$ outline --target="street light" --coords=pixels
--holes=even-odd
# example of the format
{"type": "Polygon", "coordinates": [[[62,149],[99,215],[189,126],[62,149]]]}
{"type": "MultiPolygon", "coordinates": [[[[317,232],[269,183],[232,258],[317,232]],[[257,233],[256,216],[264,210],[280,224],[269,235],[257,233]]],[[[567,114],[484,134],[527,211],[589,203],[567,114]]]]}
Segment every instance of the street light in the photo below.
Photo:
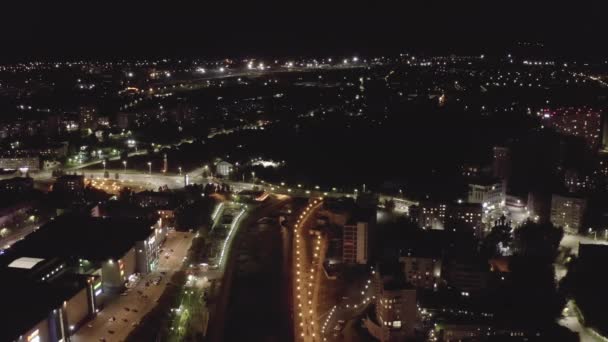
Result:
{"type": "Polygon", "coordinates": [[[147,164],[149,168],[149,174],[151,174],[151,167],[152,163],[150,162],[147,163],[147,164]]]}
{"type": "Polygon", "coordinates": [[[252,177],[252,181],[256,180],[255,179],[255,172],[251,172],[252,177]]]}
{"type": "Polygon", "coordinates": [[[124,171],[126,174],[127,163],[126,159],[125,161],[124,159],[122,163],[124,167],[124,171]]]}
{"type": "Polygon", "coordinates": [[[180,165],[178,168],[179,172],[179,175],[183,174],[182,173],[182,168],[180,165]]]}
{"type": "Polygon", "coordinates": [[[102,162],[104,173],[106,170],[106,162],[104,159],[102,162]]]}

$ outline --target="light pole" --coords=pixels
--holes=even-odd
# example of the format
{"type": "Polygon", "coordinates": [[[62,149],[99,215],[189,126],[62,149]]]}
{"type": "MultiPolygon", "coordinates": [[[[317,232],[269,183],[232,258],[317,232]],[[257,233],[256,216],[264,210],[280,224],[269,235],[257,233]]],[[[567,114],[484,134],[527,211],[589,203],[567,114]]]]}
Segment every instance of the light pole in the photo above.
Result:
{"type": "Polygon", "coordinates": [[[180,165],[178,168],[179,172],[179,175],[183,174],[182,173],[182,168],[180,165]]]}
{"type": "Polygon", "coordinates": [[[151,167],[152,163],[150,162],[147,163],[147,164],[149,168],[149,174],[151,174],[151,167]]]}
{"type": "Polygon", "coordinates": [[[255,172],[251,172],[252,178],[252,182],[256,181],[255,180],[255,172]]]}
{"type": "Polygon", "coordinates": [[[126,174],[127,162],[125,159],[122,163],[124,167],[124,171],[126,174]]]}
{"type": "Polygon", "coordinates": [[[106,168],[106,162],[104,159],[102,162],[104,172],[105,174],[106,168]]]}

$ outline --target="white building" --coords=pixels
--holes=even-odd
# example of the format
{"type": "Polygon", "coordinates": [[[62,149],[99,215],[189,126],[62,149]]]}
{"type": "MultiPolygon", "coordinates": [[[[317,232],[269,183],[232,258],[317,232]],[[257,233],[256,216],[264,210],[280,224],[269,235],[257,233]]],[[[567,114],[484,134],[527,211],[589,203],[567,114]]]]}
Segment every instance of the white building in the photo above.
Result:
{"type": "Polygon", "coordinates": [[[216,173],[221,176],[226,177],[230,175],[233,171],[234,167],[233,168],[233,164],[230,163],[225,161],[222,161],[216,164],[216,173]]]}
{"type": "Polygon", "coordinates": [[[502,180],[487,180],[485,181],[469,182],[468,203],[479,203],[486,207],[490,207],[494,206],[496,208],[504,204],[506,195],[502,180]]]}

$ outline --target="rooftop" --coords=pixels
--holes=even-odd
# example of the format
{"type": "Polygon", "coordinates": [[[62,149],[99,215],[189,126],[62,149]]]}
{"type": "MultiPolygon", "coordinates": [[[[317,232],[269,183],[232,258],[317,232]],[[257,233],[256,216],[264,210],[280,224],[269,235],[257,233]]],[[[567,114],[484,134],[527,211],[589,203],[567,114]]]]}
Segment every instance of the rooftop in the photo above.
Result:
{"type": "Polygon", "coordinates": [[[0,329],[0,341],[12,341],[17,339],[39,322],[46,318],[52,310],[59,308],[64,299],[57,290],[45,283],[37,283],[23,279],[17,279],[15,278],[8,282],[4,281],[0,282],[0,293],[9,294],[2,297],[2,305],[3,309],[0,312],[0,320],[2,323],[2,329],[0,329]]]}
{"type": "Polygon", "coordinates": [[[121,257],[138,241],[145,240],[151,233],[152,221],[148,220],[129,218],[110,218],[90,217],[74,215],[64,215],[46,224],[23,240],[13,245],[0,259],[0,266],[8,264],[16,259],[24,257],[31,262],[19,262],[18,265],[30,265],[33,259],[45,259],[57,257],[62,258],[80,258],[92,261],[100,261],[113,258],[117,259],[121,257]]]}
{"type": "Polygon", "coordinates": [[[44,259],[38,258],[24,257],[20,257],[11,262],[8,266],[8,267],[15,268],[27,269],[31,269],[37,264],[43,261],[44,261],[44,259]]]}

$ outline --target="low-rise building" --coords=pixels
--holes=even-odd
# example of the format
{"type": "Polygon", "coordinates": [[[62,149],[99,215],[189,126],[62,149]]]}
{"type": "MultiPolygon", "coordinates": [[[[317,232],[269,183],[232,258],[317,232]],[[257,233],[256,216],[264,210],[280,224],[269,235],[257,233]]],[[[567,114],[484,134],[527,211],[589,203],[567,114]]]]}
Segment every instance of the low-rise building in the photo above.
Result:
{"type": "Polygon", "coordinates": [[[496,179],[487,179],[479,178],[474,181],[469,182],[468,202],[482,204],[484,208],[497,208],[504,205],[506,193],[503,185],[504,181],[496,179]]]}
{"type": "Polygon", "coordinates": [[[36,171],[40,171],[40,158],[37,156],[18,156],[6,155],[4,156],[0,156],[0,169],[17,170],[36,171]]]}
{"type": "Polygon", "coordinates": [[[416,211],[419,215],[418,224],[422,229],[432,229],[458,231],[468,231],[473,232],[476,236],[481,236],[482,230],[482,205],[475,203],[453,203],[449,204],[430,201],[421,201],[419,207],[416,211]]]}
{"type": "Polygon", "coordinates": [[[0,193],[17,194],[21,194],[29,192],[33,189],[33,179],[29,177],[15,177],[8,179],[0,180],[0,193]]]}
{"type": "Polygon", "coordinates": [[[403,277],[400,269],[394,269],[393,265],[379,265],[374,275],[374,287],[376,294],[376,309],[375,314],[381,335],[376,337],[383,341],[400,341],[414,336],[414,330],[418,320],[416,289],[407,283],[403,277]]]}
{"type": "Polygon", "coordinates": [[[219,175],[223,177],[227,177],[233,172],[234,168],[233,164],[230,163],[226,161],[220,161],[220,162],[216,164],[216,171],[217,175],[219,175]]]}
{"type": "MultiPolygon", "coordinates": [[[[102,283],[100,288],[96,288],[96,297],[106,291],[115,292],[121,290],[130,276],[135,273],[147,273],[156,268],[160,252],[160,246],[165,241],[166,229],[155,224],[150,220],[145,220],[125,218],[105,218],[74,215],[63,215],[51,221],[29,235],[25,239],[14,244],[0,259],[0,266],[7,265],[20,258],[25,258],[42,260],[59,259],[63,260],[67,266],[73,269],[74,273],[100,277],[102,283]]],[[[44,274],[42,280],[52,277],[55,273],[44,274]]]]}
{"type": "Polygon", "coordinates": [[[448,262],[444,273],[447,285],[460,291],[463,296],[468,296],[472,293],[478,293],[487,288],[490,266],[487,260],[480,260],[471,256],[470,258],[450,258],[448,262]]]}
{"type": "Polygon", "coordinates": [[[55,192],[69,194],[79,194],[83,192],[85,184],[84,183],[84,175],[63,175],[58,178],[53,185],[53,191],[55,192]]]}
{"type": "Polygon", "coordinates": [[[414,252],[403,255],[399,258],[400,263],[402,263],[406,281],[417,288],[432,289],[436,289],[439,285],[441,281],[442,262],[441,257],[427,253],[418,253],[414,252]]]}

